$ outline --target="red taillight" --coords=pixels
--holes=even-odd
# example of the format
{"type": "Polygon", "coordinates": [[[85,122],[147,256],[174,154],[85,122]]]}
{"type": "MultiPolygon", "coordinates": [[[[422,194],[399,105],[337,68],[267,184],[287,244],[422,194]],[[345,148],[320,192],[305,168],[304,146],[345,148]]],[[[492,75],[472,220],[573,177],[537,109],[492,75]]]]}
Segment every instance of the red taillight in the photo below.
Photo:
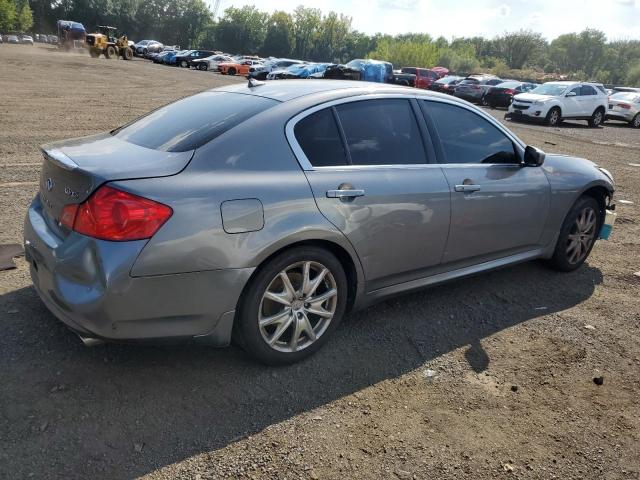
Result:
{"type": "Polygon", "coordinates": [[[61,217],[61,223],[70,223],[65,218],[65,214],[72,215],[76,218],[72,221],[73,229],[79,233],[92,237],[112,241],[126,241],[146,239],[152,237],[158,230],[171,216],[173,212],[171,208],[163,204],[126,192],[107,186],[102,186],[92,196],[80,205],[68,206],[64,208],[61,217]]]}
{"type": "Polygon", "coordinates": [[[624,109],[630,109],[631,107],[630,105],[626,104],[618,104],[617,106],[624,109]]]}

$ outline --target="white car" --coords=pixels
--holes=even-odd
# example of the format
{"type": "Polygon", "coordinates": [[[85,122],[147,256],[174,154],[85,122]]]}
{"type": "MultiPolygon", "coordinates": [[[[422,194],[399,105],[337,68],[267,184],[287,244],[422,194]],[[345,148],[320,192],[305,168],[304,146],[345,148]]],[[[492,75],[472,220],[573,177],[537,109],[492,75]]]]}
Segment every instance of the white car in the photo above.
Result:
{"type": "Polygon", "coordinates": [[[516,95],[511,104],[505,117],[515,119],[524,118],[542,121],[548,125],[553,126],[558,125],[563,119],[587,120],[590,127],[598,127],[604,122],[608,104],[607,94],[602,84],[582,82],[560,81],[545,83],[526,93],[516,95]]]}
{"type": "Polygon", "coordinates": [[[303,64],[304,62],[299,60],[285,59],[271,59],[266,61],[262,64],[252,66],[249,70],[248,76],[259,80],[263,80],[267,79],[268,74],[273,71],[285,69],[290,66],[296,64],[303,64]]]}
{"type": "Polygon", "coordinates": [[[233,61],[232,57],[226,55],[216,54],[205,58],[193,60],[191,63],[191,66],[198,69],[203,71],[210,70],[216,71],[219,63],[228,62],[233,61]]]}

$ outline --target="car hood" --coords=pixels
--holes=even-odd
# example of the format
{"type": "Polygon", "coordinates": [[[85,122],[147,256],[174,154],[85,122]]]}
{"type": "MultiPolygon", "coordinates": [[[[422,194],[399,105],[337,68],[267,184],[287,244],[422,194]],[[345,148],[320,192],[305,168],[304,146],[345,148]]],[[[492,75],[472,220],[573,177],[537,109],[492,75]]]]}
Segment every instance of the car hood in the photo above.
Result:
{"type": "Polygon", "coordinates": [[[516,100],[535,101],[545,101],[558,98],[550,95],[545,95],[529,93],[521,93],[523,94],[519,94],[514,97],[516,100]]]}

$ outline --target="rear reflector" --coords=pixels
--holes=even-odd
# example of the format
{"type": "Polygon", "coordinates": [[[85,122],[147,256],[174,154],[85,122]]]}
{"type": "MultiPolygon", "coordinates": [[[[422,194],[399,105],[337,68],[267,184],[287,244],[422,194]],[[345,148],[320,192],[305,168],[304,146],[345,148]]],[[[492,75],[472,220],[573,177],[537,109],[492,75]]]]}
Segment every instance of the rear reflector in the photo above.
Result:
{"type": "MultiPolygon", "coordinates": [[[[172,209],[166,205],[123,191],[107,186],[102,186],[82,204],[76,206],[75,219],[72,223],[74,231],[92,237],[112,241],[127,241],[147,239],[153,236],[158,230],[172,215],[172,209]]],[[[64,224],[65,213],[72,216],[72,209],[67,206],[63,211],[60,222],[64,224]]]]}

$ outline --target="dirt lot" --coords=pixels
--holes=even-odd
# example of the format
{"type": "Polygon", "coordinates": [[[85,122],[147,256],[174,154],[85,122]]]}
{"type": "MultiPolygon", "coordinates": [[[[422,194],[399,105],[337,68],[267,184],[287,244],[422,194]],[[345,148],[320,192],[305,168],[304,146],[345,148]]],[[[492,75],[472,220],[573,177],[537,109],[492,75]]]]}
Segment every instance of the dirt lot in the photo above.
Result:
{"type": "MultiPolygon", "coordinates": [[[[185,478],[364,478],[473,479],[505,478],[560,479],[638,479],[640,474],[640,279],[632,273],[640,271],[640,168],[628,164],[640,162],[640,132],[614,126],[591,131],[577,124],[556,129],[509,124],[523,139],[546,150],[588,157],[612,171],[618,182],[617,198],[633,201],[633,205],[618,205],[618,221],[611,241],[598,243],[587,265],[572,274],[558,274],[531,263],[407,295],[350,315],[326,348],[304,363],[284,368],[268,368],[251,362],[237,348],[100,346],[88,349],[49,313],[33,291],[24,260],[17,260],[18,269],[0,273],[0,478],[65,478],[122,479],[145,475],[152,479],[185,478]],[[603,386],[593,384],[596,376],[604,376],[603,386]]],[[[144,61],[123,62],[47,51],[42,47],[1,45],[0,52],[0,243],[20,242],[24,213],[36,187],[40,158],[38,146],[46,141],[107,130],[172,99],[234,80],[207,73],[152,65],[144,61]]]]}

